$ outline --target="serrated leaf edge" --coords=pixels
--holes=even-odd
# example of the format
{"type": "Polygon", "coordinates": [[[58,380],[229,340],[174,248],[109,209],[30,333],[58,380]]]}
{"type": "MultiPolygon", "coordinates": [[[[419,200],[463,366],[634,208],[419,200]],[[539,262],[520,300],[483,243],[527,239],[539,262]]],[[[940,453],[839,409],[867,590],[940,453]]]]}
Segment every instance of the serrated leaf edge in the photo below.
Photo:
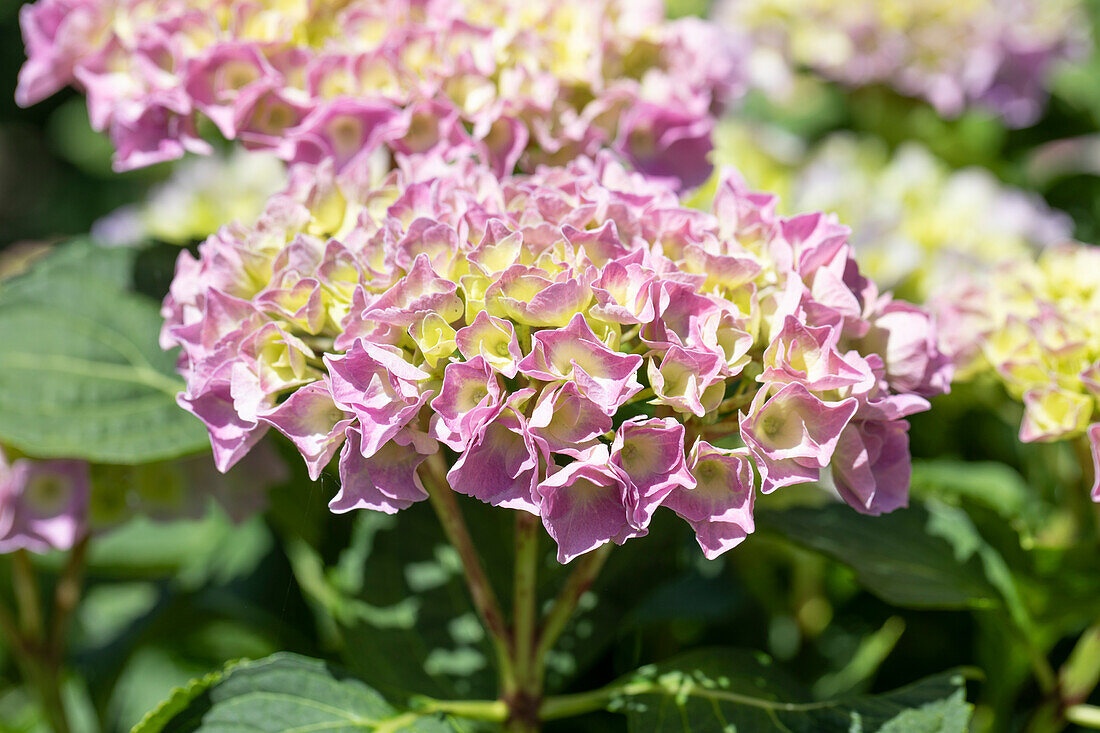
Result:
{"type": "Polygon", "coordinates": [[[131,729],[130,733],[159,733],[172,718],[200,695],[221,681],[233,670],[239,667],[246,666],[254,660],[243,658],[228,662],[222,668],[190,681],[186,686],[173,688],[168,697],[149,712],[131,729]]]}

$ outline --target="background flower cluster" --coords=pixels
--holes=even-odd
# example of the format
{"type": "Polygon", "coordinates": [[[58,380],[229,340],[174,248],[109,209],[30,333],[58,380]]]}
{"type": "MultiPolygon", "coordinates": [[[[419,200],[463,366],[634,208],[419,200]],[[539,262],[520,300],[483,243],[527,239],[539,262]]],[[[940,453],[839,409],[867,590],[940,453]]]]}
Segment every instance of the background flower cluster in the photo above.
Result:
{"type": "Polygon", "coordinates": [[[1088,435],[1096,473],[1091,496],[1100,501],[1100,367],[1100,250],[1090,246],[1070,243],[1044,251],[1036,260],[1020,256],[979,277],[966,280],[936,300],[945,346],[959,366],[959,379],[995,378],[1013,398],[1022,402],[1025,410],[1018,437],[1024,442],[1068,440],[1088,435]]]}
{"type": "Polygon", "coordinates": [[[781,211],[818,210],[833,212],[853,230],[851,242],[863,271],[879,285],[919,302],[952,286],[961,276],[981,277],[991,266],[1018,259],[1028,259],[1042,248],[1072,240],[1072,219],[1062,212],[1053,210],[1038,196],[1007,185],[987,169],[975,165],[955,170],[920,143],[908,141],[892,152],[877,138],[840,132],[810,144],[773,126],[727,121],[716,130],[716,161],[736,166],[751,183],[781,194],[781,211]]]}
{"type": "Polygon", "coordinates": [[[924,98],[945,116],[955,116],[975,104],[1001,115],[1008,125],[1018,127],[1034,124],[1046,101],[1049,78],[1058,61],[1082,55],[1088,44],[1083,10],[1076,0],[921,0],[864,0],[842,4],[823,0],[720,0],[713,11],[719,22],[747,37],[753,47],[758,84],[775,94],[791,93],[791,76],[803,67],[853,87],[887,83],[906,95],[924,98]]]}
{"type": "Polygon", "coordinates": [[[273,150],[290,162],[332,159],[339,166],[383,148],[410,153],[467,144],[481,150],[499,173],[545,161],[563,162],[611,145],[646,172],[694,184],[706,176],[711,117],[740,87],[735,49],[719,30],[696,21],[666,22],[662,2],[453,0],[329,3],[303,0],[287,3],[149,1],[45,0],[24,7],[20,14],[28,56],[16,97],[23,105],[38,101],[73,83],[87,95],[92,126],[108,131],[117,149],[116,166],[124,170],[210,149],[199,133],[199,117],[211,121],[223,136],[251,147],[273,150]]]}

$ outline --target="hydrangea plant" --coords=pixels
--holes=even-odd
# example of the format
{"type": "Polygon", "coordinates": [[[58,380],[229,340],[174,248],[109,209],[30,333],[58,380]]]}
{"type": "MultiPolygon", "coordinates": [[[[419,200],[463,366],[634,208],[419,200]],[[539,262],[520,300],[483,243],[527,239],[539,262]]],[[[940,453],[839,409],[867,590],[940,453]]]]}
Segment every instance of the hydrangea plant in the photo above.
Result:
{"type": "Polygon", "coordinates": [[[169,177],[152,188],[143,201],[121,207],[95,222],[90,233],[99,241],[111,245],[134,246],[150,238],[171,244],[184,245],[204,239],[224,224],[231,222],[253,223],[262,211],[267,199],[286,186],[285,165],[272,153],[236,149],[229,154],[181,160],[175,167],[169,177]]]}
{"type": "Polygon", "coordinates": [[[177,463],[153,463],[136,467],[97,465],[74,459],[33,459],[11,451],[0,450],[0,553],[9,567],[15,608],[10,611],[6,602],[0,602],[0,636],[6,652],[14,654],[25,683],[35,689],[43,708],[43,717],[50,729],[62,733],[70,730],[71,703],[63,695],[69,626],[78,607],[92,542],[124,526],[127,521],[139,515],[160,522],[202,518],[215,499],[233,520],[239,522],[264,508],[267,484],[281,478],[281,464],[273,463],[270,453],[258,455],[249,463],[249,479],[235,484],[214,474],[203,457],[177,463]],[[41,572],[32,556],[56,556],[58,573],[49,596],[42,594],[41,572]]]}
{"type": "MultiPolygon", "coordinates": [[[[526,548],[540,519],[564,564],[584,555],[576,572],[587,586],[611,544],[646,535],[655,512],[666,507],[690,524],[706,557],[718,557],[753,532],[753,495],[823,478],[856,510],[874,515],[906,504],[910,467],[906,416],[929,407],[927,398],[946,390],[951,372],[927,313],[884,294],[858,272],[844,228],[824,214],[777,217],[774,196],[750,193],[734,173],[723,178],[710,213],[682,207],[673,191],[603,156],[500,179],[471,159],[408,158],[382,179],[336,172],[332,163],[294,168],[288,191],[273,198],[255,226],[226,226],[200,246],[198,256],[183,251],[164,308],[163,346],[181,348],[179,367],[188,384],[178,402],[207,425],[218,468],[228,470],[272,427],[294,442],[314,479],[335,459],[341,487],[328,506],[337,513],[360,509],[394,513],[429,498],[465,563],[473,595],[497,644],[512,716],[542,692],[523,685],[531,651],[517,659],[525,635],[509,636],[486,584],[452,493],[516,511],[526,548]],[[509,668],[520,688],[509,693],[509,668]]],[[[524,567],[528,550],[517,549],[517,566],[524,567]]]]}
{"type": "MultiPolygon", "coordinates": [[[[447,699],[410,697],[405,710],[320,663],[285,654],[230,665],[179,690],[135,727],[135,733],[216,727],[440,731],[457,717],[531,733],[545,722],[609,709],[627,713],[632,730],[665,729],[666,713],[707,730],[965,728],[970,712],[961,674],[949,673],[870,700],[858,693],[901,634],[897,617],[860,641],[851,661],[803,694],[759,657],[727,651],[651,666],[587,692],[547,695],[560,638],[615,545],[625,559],[679,521],[694,572],[725,572],[716,560],[762,527],[843,558],[882,600],[1003,611],[1056,723],[1068,719],[1093,660],[1067,664],[1059,680],[1047,657],[1065,630],[1039,632],[997,549],[972,524],[958,495],[926,496],[914,511],[877,519],[880,535],[852,523],[908,505],[912,471],[908,421],[959,378],[991,373],[1026,405],[1023,440],[1079,439],[1100,472],[1094,261],[1080,248],[1052,248],[1035,264],[1020,257],[1066,236],[1067,223],[1037,202],[977,171],[951,172],[919,147],[894,153],[832,136],[809,159],[789,145],[779,165],[750,137],[742,174],[723,169],[697,198],[687,192],[708,179],[715,118],[775,53],[850,86],[887,82],[953,116],[972,103],[996,109],[1010,125],[1028,124],[1041,110],[1051,65],[1078,48],[1075,2],[724,3],[726,30],[699,19],[668,22],[660,0],[37,0],[19,13],[28,54],[16,96],[26,106],[71,85],[86,94],[91,125],[110,134],[120,171],[214,150],[218,136],[269,157],[245,159],[231,144],[228,170],[208,159],[180,172],[140,218],[112,217],[98,230],[186,242],[216,229],[198,248],[182,249],[160,318],[135,290],[130,255],[45,263],[1,304],[35,365],[25,323],[54,323],[84,355],[65,364],[89,380],[53,389],[90,414],[116,395],[114,461],[141,462],[142,427],[170,444],[149,461],[192,451],[201,420],[218,470],[261,476],[270,465],[265,434],[301,456],[308,478],[339,477],[320,518],[285,486],[268,518],[283,547],[254,538],[252,551],[289,565],[302,599],[318,613],[317,649],[353,626],[373,647],[364,667],[413,636],[419,650],[436,631],[455,644],[412,660],[415,679],[475,670],[447,699]],[[967,283],[932,313],[891,293],[896,286],[919,298],[991,263],[1010,259],[990,285],[967,283]],[[465,523],[473,515],[515,522],[514,546],[494,547],[465,523]],[[479,618],[427,606],[462,577],[479,618]],[[401,565],[375,549],[389,542],[433,559],[401,565]],[[539,612],[542,573],[566,578],[560,593],[539,612]],[[166,408],[178,425],[126,414],[145,403],[166,408]],[[511,609],[499,603],[495,571],[512,570],[511,609]],[[483,695],[482,671],[496,673],[500,690],[483,695]],[[48,319],[19,311],[31,294],[48,319]],[[327,567],[346,531],[351,544],[327,567]]],[[[194,515],[213,493],[198,473],[161,479],[156,463],[131,468],[22,458],[0,466],[0,552],[11,552],[17,618],[0,602],[0,621],[58,730],[66,730],[60,663],[66,623],[77,599],[84,539],[140,512],[158,518],[194,515]],[[67,549],[47,633],[28,553],[67,549]]],[[[812,588],[793,617],[794,633],[821,634],[832,612],[826,590],[812,588]]],[[[806,558],[780,553],[756,571],[781,577],[806,558]]],[[[387,695],[427,691],[398,678],[380,679],[387,695]]],[[[760,560],[752,541],[724,558],[740,566],[760,560]]]]}

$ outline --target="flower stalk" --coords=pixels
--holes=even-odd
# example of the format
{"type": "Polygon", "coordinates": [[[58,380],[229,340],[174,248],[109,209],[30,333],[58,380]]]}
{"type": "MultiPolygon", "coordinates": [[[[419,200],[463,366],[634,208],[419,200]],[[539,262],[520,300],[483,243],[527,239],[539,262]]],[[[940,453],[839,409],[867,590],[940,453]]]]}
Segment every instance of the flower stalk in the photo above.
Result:
{"type": "Polygon", "coordinates": [[[538,693],[530,688],[533,679],[531,668],[535,654],[538,592],[539,535],[541,528],[537,516],[525,512],[516,512],[516,564],[513,609],[513,633],[515,641],[517,682],[520,693],[538,693]]]}
{"type": "Polygon", "coordinates": [[[12,554],[13,589],[15,594],[19,617],[21,634],[25,638],[37,640],[41,637],[43,626],[41,603],[37,578],[27,550],[21,548],[12,554]]]}
{"type": "Polygon", "coordinates": [[[49,616],[44,613],[37,574],[27,551],[22,549],[11,553],[13,584],[16,606],[15,614],[6,606],[0,605],[0,633],[11,650],[23,680],[37,692],[42,711],[55,733],[68,733],[71,729],[63,702],[62,686],[65,643],[69,622],[80,598],[89,538],[85,533],[73,546],[67,556],[64,567],[55,586],[49,616]]]}
{"type": "Polygon", "coordinates": [[[537,575],[539,556],[539,534],[541,527],[537,517],[522,511],[516,513],[515,534],[515,560],[513,598],[513,641],[515,678],[510,703],[513,712],[511,726],[514,731],[538,722],[535,718],[541,699],[542,690],[538,684],[539,676],[535,669],[535,648],[537,636],[537,575]]]}
{"type": "Polygon", "coordinates": [[[592,585],[606,561],[613,545],[607,544],[577,559],[575,567],[540,624],[538,620],[537,578],[540,555],[539,535],[541,528],[538,518],[526,512],[517,512],[514,543],[515,557],[511,626],[506,625],[498,598],[487,577],[453,492],[446,483],[443,459],[437,455],[425,461],[423,473],[430,500],[446,536],[460,557],[468,589],[475,607],[492,642],[498,663],[501,699],[497,701],[444,701],[416,697],[412,706],[419,715],[441,713],[504,723],[506,730],[515,733],[532,733],[541,729],[546,658],[575,612],[582,596],[592,585]]]}

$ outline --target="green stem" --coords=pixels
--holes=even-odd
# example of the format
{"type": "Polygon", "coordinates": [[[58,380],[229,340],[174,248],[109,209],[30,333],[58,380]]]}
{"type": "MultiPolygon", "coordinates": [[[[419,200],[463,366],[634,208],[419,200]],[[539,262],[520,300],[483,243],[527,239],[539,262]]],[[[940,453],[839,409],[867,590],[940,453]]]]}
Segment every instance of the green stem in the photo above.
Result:
{"type": "MultiPolygon", "coordinates": [[[[15,621],[7,610],[0,612],[1,624],[6,634],[13,637],[12,649],[25,682],[36,690],[46,718],[55,733],[69,733],[70,728],[61,693],[61,665],[63,657],[63,640],[55,643],[53,626],[49,637],[43,637],[45,626],[37,576],[28,552],[23,549],[12,554],[14,591],[20,620],[15,621]]],[[[83,539],[70,553],[68,566],[83,567],[83,539]],[[78,558],[74,566],[73,555],[78,558]]],[[[70,604],[70,591],[66,589],[64,601],[70,604]]],[[[54,627],[58,624],[58,612],[54,609],[54,627]]],[[[59,589],[66,582],[64,576],[59,582],[59,589]]],[[[72,580],[79,585],[78,577],[72,580]]],[[[66,624],[61,620],[61,629],[66,624]]],[[[75,606],[75,598],[71,602],[75,606]]]]}
{"type": "Polygon", "coordinates": [[[410,704],[414,712],[421,716],[435,714],[451,714],[469,719],[491,722],[503,722],[508,718],[509,712],[507,704],[502,700],[442,700],[421,696],[413,699],[410,704]]]}
{"type": "Polygon", "coordinates": [[[19,616],[22,635],[36,644],[41,640],[44,625],[37,578],[28,553],[25,549],[20,549],[12,553],[13,575],[13,584],[19,616]]]}
{"type": "Polygon", "coordinates": [[[594,551],[581,556],[577,561],[577,566],[566,582],[545,618],[540,631],[533,661],[537,685],[541,689],[545,673],[545,658],[557,641],[573,614],[581,597],[594,581],[605,563],[613,545],[607,543],[594,551]]]}
{"type": "Polygon", "coordinates": [[[1057,678],[1054,669],[1043,652],[1036,644],[1033,638],[1029,636],[1018,625],[1012,624],[1011,628],[1017,633],[1017,639],[1027,653],[1035,680],[1041,692],[1045,695],[1051,695],[1058,689],[1057,678]]]}
{"type": "Polygon", "coordinates": [[[523,511],[517,511],[515,533],[514,618],[515,666],[520,687],[531,692],[538,692],[527,688],[533,680],[531,669],[535,651],[536,635],[537,574],[540,524],[537,517],[523,511]]]}
{"type": "Polygon", "coordinates": [[[537,574],[540,524],[537,517],[520,510],[516,514],[515,535],[515,559],[513,593],[513,626],[515,690],[505,691],[510,713],[507,723],[507,730],[518,732],[538,730],[537,712],[542,698],[541,676],[535,667],[535,659],[537,599],[537,574]]]}
{"type": "Polygon", "coordinates": [[[84,535],[73,547],[69,553],[64,569],[55,588],[51,622],[51,630],[48,639],[50,654],[55,665],[60,666],[64,658],[65,645],[70,619],[79,601],[81,594],[89,540],[89,535],[84,535]]]}
{"type": "Polygon", "coordinates": [[[446,473],[442,457],[437,453],[427,460],[429,478],[426,482],[430,500],[448,539],[457,552],[463,565],[466,582],[475,607],[490,637],[497,658],[502,686],[506,692],[514,689],[515,679],[510,638],[497,596],[489,582],[453,493],[444,480],[446,473]]]}
{"type": "Polygon", "coordinates": [[[574,694],[548,697],[544,700],[539,712],[540,719],[547,721],[575,716],[606,709],[611,700],[626,693],[628,685],[611,685],[595,690],[574,694]]]}
{"type": "Polygon", "coordinates": [[[5,604],[0,603],[0,633],[17,656],[23,653],[24,641],[17,622],[14,615],[5,604]]]}
{"type": "Polygon", "coordinates": [[[1100,707],[1083,704],[1070,706],[1066,711],[1065,716],[1068,721],[1082,727],[1100,730],[1100,707]]]}
{"type": "Polygon", "coordinates": [[[39,660],[33,666],[33,682],[38,691],[44,707],[44,712],[55,733],[70,733],[70,728],[61,692],[61,675],[60,670],[57,666],[45,661],[39,660]]]}

